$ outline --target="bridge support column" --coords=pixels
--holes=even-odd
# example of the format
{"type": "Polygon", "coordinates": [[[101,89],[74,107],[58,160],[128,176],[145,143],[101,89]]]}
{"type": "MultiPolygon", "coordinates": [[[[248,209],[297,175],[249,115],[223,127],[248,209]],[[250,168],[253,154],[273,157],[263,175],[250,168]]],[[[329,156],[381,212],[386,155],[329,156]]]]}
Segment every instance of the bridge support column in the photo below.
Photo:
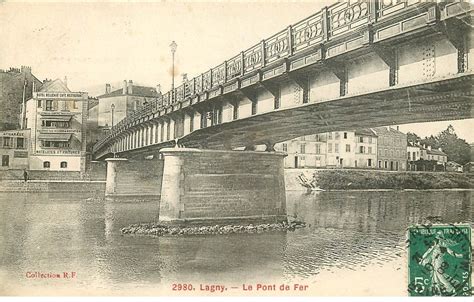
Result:
{"type": "Polygon", "coordinates": [[[106,196],[113,195],[116,193],[117,189],[117,165],[118,165],[122,162],[127,161],[128,160],[124,158],[108,158],[107,160],[106,158],[107,164],[106,185],[106,189],[105,194],[106,196]]]}
{"type": "Polygon", "coordinates": [[[160,151],[164,157],[163,180],[161,194],[159,222],[164,223],[198,223],[202,224],[222,222],[275,221],[281,221],[286,220],[286,206],[284,176],[284,154],[275,152],[231,151],[206,150],[182,148],[167,148],[160,151]]]}
{"type": "Polygon", "coordinates": [[[130,160],[123,158],[108,158],[107,160],[106,196],[158,196],[161,192],[161,187],[163,171],[163,160],[156,159],[150,160],[130,160]]]}

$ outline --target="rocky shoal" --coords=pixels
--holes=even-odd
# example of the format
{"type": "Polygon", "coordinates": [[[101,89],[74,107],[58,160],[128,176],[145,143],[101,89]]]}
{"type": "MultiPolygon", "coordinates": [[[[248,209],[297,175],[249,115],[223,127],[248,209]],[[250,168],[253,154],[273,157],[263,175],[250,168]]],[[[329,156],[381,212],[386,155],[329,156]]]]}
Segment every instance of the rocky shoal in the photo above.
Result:
{"type": "Polygon", "coordinates": [[[149,223],[133,224],[120,230],[122,234],[146,235],[157,236],[179,236],[192,235],[227,234],[250,233],[276,232],[279,231],[293,231],[299,228],[303,228],[307,225],[303,222],[296,221],[286,222],[260,224],[236,225],[221,225],[199,226],[172,226],[162,225],[155,223],[149,223]]]}

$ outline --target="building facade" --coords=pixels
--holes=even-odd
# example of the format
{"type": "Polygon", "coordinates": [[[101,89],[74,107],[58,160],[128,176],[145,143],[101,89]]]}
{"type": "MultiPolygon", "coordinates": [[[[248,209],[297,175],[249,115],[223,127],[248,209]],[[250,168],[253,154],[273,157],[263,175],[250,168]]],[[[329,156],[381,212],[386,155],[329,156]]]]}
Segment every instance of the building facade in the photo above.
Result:
{"type": "Polygon", "coordinates": [[[407,145],[406,134],[389,127],[382,127],[378,128],[373,128],[361,129],[353,131],[339,131],[310,135],[283,142],[275,145],[275,150],[285,152],[289,155],[285,159],[285,168],[345,168],[378,169],[398,171],[406,170],[406,159],[407,145]]]}
{"type": "Polygon", "coordinates": [[[373,129],[378,137],[377,160],[377,167],[378,169],[394,171],[406,171],[407,142],[407,135],[401,132],[397,129],[390,127],[379,127],[373,129]]]}
{"type": "Polygon", "coordinates": [[[29,167],[28,157],[30,148],[30,130],[10,130],[6,131],[0,131],[0,151],[1,163],[0,170],[23,169],[28,169],[29,167]]]}
{"type": "Polygon", "coordinates": [[[23,66],[20,68],[11,68],[8,70],[0,70],[0,131],[5,130],[19,129],[21,125],[21,115],[23,103],[23,100],[27,100],[32,97],[33,87],[39,88],[43,83],[32,74],[31,67],[23,66]]]}
{"type": "Polygon", "coordinates": [[[34,170],[61,171],[79,171],[83,172],[85,169],[86,141],[86,133],[85,129],[87,120],[88,96],[86,92],[71,92],[65,83],[58,79],[57,80],[45,82],[40,90],[33,93],[33,98],[27,101],[26,110],[26,125],[31,131],[31,149],[29,161],[29,169],[34,170]]]}
{"type": "Polygon", "coordinates": [[[289,155],[285,159],[285,168],[375,168],[377,142],[377,138],[374,132],[368,128],[364,130],[323,133],[301,137],[275,145],[275,150],[285,152],[289,155]]]}
{"type": "Polygon", "coordinates": [[[105,94],[101,95],[97,97],[99,101],[98,108],[97,123],[99,128],[108,128],[115,125],[126,117],[134,113],[133,112],[138,110],[148,102],[156,100],[160,93],[159,88],[134,85],[130,79],[128,82],[125,80],[122,88],[112,91],[110,84],[106,84],[105,94]]]}

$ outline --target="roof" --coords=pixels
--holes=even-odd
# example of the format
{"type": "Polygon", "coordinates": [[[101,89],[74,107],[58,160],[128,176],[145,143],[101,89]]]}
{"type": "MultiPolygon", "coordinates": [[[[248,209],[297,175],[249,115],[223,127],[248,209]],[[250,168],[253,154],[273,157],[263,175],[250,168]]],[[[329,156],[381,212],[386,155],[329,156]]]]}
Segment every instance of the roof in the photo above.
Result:
{"type": "Polygon", "coordinates": [[[59,78],[52,81],[50,81],[44,82],[40,90],[38,91],[43,92],[71,92],[67,86],[66,86],[59,78]]]}
{"type": "MultiPolygon", "coordinates": [[[[135,96],[150,97],[158,97],[158,92],[157,94],[156,88],[152,87],[142,86],[136,85],[132,85],[132,93],[130,94],[127,93],[127,95],[135,96]]],[[[106,94],[104,94],[97,97],[98,98],[103,98],[114,97],[124,95],[123,92],[123,88],[121,88],[106,94]]]]}
{"type": "Polygon", "coordinates": [[[441,151],[437,149],[431,149],[433,150],[426,149],[427,153],[427,154],[431,154],[438,155],[447,156],[447,154],[442,151],[441,151]]]}
{"type": "Polygon", "coordinates": [[[372,129],[366,128],[362,129],[359,129],[355,131],[355,135],[368,136],[378,137],[377,136],[376,134],[372,129]]]}
{"type": "Polygon", "coordinates": [[[402,132],[391,127],[377,127],[372,129],[378,134],[376,135],[389,134],[399,134],[406,135],[406,134],[402,132]]]}

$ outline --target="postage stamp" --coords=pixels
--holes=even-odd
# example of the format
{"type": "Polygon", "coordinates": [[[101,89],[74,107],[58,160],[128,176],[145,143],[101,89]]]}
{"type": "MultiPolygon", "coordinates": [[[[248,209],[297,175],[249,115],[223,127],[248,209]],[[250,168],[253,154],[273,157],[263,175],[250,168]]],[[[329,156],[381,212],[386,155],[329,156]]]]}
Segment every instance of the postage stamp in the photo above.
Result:
{"type": "Polygon", "coordinates": [[[446,225],[422,225],[412,226],[408,228],[407,240],[408,244],[408,292],[410,296],[472,296],[472,288],[471,273],[472,269],[471,262],[472,253],[471,242],[471,227],[467,225],[444,224],[446,225]]]}

